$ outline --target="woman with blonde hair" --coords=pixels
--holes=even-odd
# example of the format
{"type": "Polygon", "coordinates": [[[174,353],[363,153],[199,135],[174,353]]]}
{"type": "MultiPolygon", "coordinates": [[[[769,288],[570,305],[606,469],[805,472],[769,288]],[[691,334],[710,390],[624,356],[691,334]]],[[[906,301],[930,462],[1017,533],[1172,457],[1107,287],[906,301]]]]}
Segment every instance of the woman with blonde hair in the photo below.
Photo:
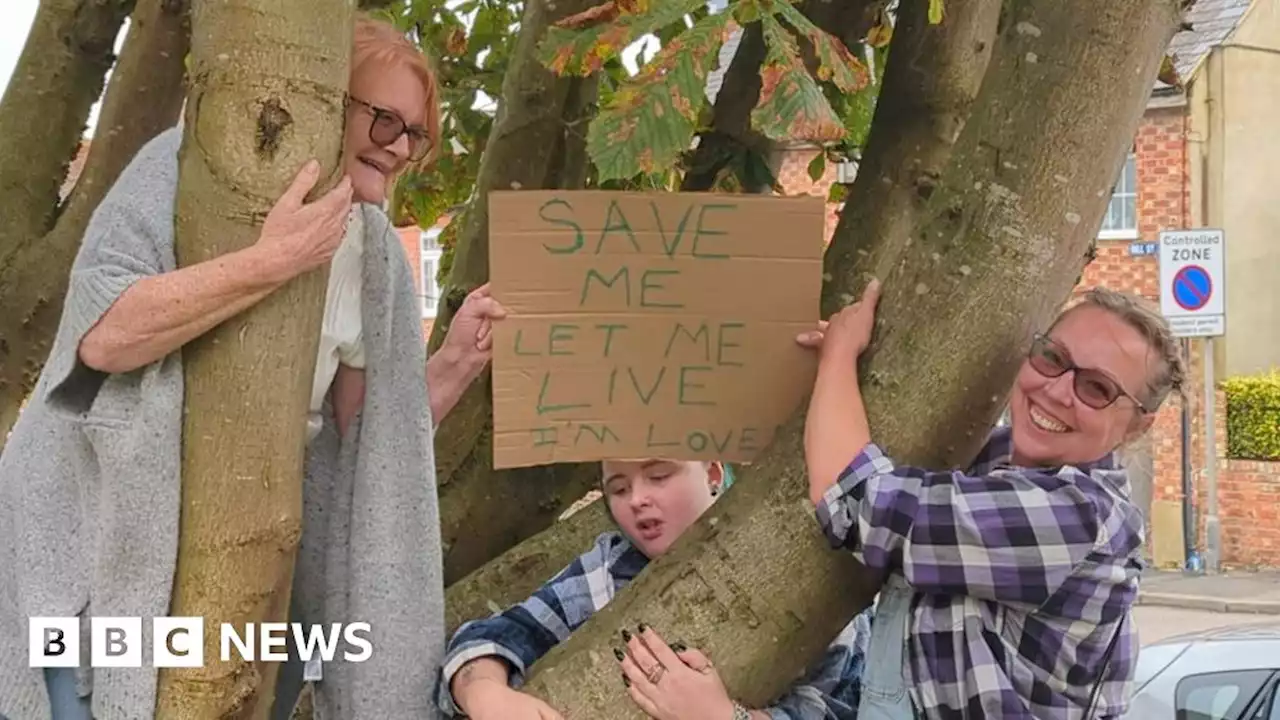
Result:
{"type": "Polygon", "coordinates": [[[859,552],[867,568],[885,579],[873,618],[859,720],[990,718],[1051,720],[1120,718],[1127,712],[1139,647],[1131,615],[1142,571],[1145,526],[1117,451],[1149,430],[1162,403],[1181,392],[1186,368],[1168,323],[1141,298],[1094,288],[1018,349],[1026,354],[1009,393],[1010,425],[993,430],[976,458],[966,469],[909,467],[895,462],[872,437],[858,379],[858,364],[871,339],[880,285],[873,280],[860,301],[832,316],[827,327],[805,339],[821,352],[804,435],[810,490],[818,521],[833,546],[859,552]]]}
{"type": "MultiPolygon", "coordinates": [[[[0,459],[0,719],[153,717],[157,675],[148,658],[141,668],[29,668],[26,644],[30,616],[90,617],[156,617],[168,615],[178,539],[183,383],[181,347],[248,308],[305,271],[331,264],[308,429],[302,545],[295,574],[293,620],[307,624],[370,622],[373,654],[361,664],[335,660],[309,669],[316,684],[316,707],[319,718],[435,718],[431,689],[445,646],[440,538],[432,440],[434,423],[445,416],[491,358],[490,323],[504,312],[483,287],[472,292],[458,310],[441,349],[427,358],[412,273],[383,207],[400,172],[432,162],[438,147],[440,117],[436,78],[421,51],[388,24],[362,17],[356,20],[342,163],[345,176],[335,188],[309,204],[303,200],[318,180],[318,164],[308,162],[271,210],[254,245],[187,268],[176,267],[173,222],[182,128],[168,129],[141,149],[100,204],[88,228],[73,269],[60,327],[42,376],[0,459]]],[[[298,688],[284,681],[276,703],[287,712],[298,688]]]]}

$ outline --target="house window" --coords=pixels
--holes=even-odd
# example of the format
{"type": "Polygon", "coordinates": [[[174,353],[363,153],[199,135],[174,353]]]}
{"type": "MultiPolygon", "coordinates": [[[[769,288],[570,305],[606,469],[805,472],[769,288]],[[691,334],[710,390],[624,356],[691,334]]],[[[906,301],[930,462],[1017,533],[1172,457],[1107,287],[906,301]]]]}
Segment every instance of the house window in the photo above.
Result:
{"type": "Polygon", "coordinates": [[[432,228],[421,232],[421,251],[420,255],[422,286],[423,318],[436,318],[440,297],[440,290],[437,278],[442,252],[439,242],[439,238],[442,228],[432,228]]]}
{"type": "Polygon", "coordinates": [[[1112,192],[1110,202],[1099,233],[1100,239],[1132,239],[1138,237],[1137,210],[1136,157],[1132,151],[1127,157],[1112,192]]]}

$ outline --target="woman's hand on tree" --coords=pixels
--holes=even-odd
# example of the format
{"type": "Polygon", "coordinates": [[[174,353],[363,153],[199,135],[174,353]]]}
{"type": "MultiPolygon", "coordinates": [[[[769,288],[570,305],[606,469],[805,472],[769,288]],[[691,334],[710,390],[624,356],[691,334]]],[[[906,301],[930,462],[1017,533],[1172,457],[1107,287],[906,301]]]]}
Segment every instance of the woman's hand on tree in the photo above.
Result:
{"type": "Polygon", "coordinates": [[[875,316],[881,289],[880,281],[872,279],[865,288],[861,299],[837,312],[827,322],[820,322],[818,330],[800,334],[796,339],[798,343],[806,347],[819,349],[823,358],[835,357],[841,360],[855,358],[862,354],[870,344],[875,322],[875,316]]]}
{"type": "Polygon", "coordinates": [[[733,717],[734,705],[723,682],[709,660],[701,652],[678,645],[672,649],[653,629],[642,626],[640,632],[629,639],[620,662],[629,693],[636,704],[649,716],[658,720],[699,720],[733,717]]]}
{"type": "Polygon", "coordinates": [[[330,262],[345,236],[348,219],[352,210],[352,187],[350,179],[345,176],[332,190],[310,203],[305,202],[307,194],[313,189],[319,177],[319,165],[313,160],[303,167],[266,217],[255,249],[262,252],[264,262],[282,282],[330,262]]]}

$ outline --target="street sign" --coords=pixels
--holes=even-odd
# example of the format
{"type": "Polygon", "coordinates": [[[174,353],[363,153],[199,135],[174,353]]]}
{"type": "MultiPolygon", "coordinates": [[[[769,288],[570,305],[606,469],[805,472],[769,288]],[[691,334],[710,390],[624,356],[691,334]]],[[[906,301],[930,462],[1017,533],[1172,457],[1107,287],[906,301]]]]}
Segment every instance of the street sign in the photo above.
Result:
{"type": "Polygon", "coordinates": [[[1161,309],[1175,335],[1181,337],[1214,337],[1225,333],[1225,267],[1224,263],[1225,233],[1218,229],[1196,229],[1160,232],[1159,239],[1161,309]]]}
{"type": "Polygon", "coordinates": [[[1154,242],[1133,242],[1129,244],[1129,255],[1137,257],[1153,255],[1158,252],[1159,244],[1154,242]]]}

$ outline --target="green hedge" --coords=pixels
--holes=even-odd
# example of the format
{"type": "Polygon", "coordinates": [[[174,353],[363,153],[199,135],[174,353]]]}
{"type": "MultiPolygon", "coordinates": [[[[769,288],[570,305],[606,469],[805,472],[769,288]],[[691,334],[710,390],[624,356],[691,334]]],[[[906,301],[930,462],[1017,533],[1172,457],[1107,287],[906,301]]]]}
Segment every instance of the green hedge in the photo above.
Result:
{"type": "Polygon", "coordinates": [[[1233,378],[1221,383],[1226,396],[1227,414],[1227,454],[1229,458],[1247,460],[1280,460],[1280,370],[1273,370],[1267,373],[1233,378]]]}

